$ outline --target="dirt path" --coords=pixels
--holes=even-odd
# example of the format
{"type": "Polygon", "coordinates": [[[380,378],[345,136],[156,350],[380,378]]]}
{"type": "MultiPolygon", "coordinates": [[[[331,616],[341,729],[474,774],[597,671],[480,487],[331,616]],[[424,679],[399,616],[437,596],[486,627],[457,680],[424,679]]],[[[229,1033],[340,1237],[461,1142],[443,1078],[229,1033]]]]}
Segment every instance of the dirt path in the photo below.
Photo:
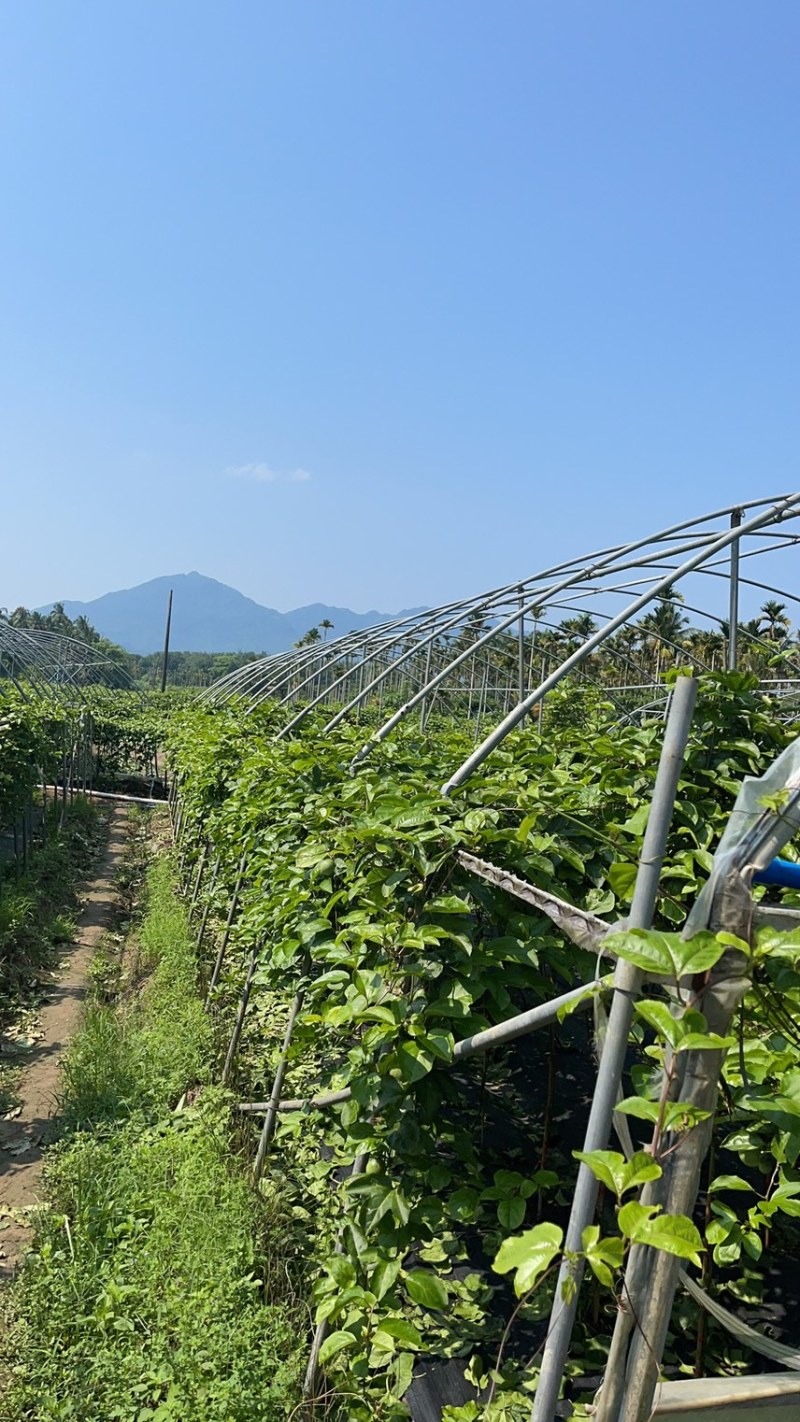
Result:
{"type": "MultiPolygon", "coordinates": [[[[75,943],[38,1019],[43,1036],[32,1051],[18,1094],[21,1105],[20,1115],[9,1121],[0,1120],[0,1214],[4,1205],[15,1213],[37,1202],[45,1146],[53,1136],[60,1065],[67,1044],[79,1025],[87,983],[88,968],[99,939],[113,919],[115,871],[124,849],[126,813],[120,806],[111,812],[107,844],[95,879],[87,885],[75,943]]],[[[0,1231],[0,1280],[11,1278],[29,1233],[24,1224],[12,1216],[10,1225],[0,1231]]]]}

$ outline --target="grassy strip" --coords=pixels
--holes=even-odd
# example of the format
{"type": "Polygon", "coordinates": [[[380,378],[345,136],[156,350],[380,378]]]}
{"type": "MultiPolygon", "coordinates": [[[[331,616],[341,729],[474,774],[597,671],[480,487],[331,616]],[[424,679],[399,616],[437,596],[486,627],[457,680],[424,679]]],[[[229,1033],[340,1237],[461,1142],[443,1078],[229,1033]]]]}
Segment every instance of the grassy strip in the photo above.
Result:
{"type": "Polygon", "coordinates": [[[114,1006],[95,999],[68,1057],[64,1075],[64,1115],[69,1131],[52,1158],[46,1179],[50,1205],[38,1218],[34,1246],[15,1290],[8,1360],[12,1377],[0,1413],[5,1422],[58,1419],[193,1422],[268,1422],[290,1415],[298,1400],[299,1346],[307,1324],[294,1298],[285,1262],[300,1253],[295,1224],[277,1195],[256,1195],[232,1162],[227,1097],[207,1084],[212,1047],[210,1025],[196,994],[193,946],[169,861],[160,858],[148,874],[145,915],[131,960],[150,973],[143,986],[129,983],[114,1006]],[[175,1107],[190,1085],[193,1102],[175,1107]]]}

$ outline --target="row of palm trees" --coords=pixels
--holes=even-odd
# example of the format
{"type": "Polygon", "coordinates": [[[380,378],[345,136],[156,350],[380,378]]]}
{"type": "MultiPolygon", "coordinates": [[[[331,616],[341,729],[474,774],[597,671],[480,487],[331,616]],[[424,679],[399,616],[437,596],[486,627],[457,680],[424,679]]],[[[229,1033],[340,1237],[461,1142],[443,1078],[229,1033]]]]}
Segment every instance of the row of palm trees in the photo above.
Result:
{"type": "Polygon", "coordinates": [[[334,629],[334,624],[327,617],[318,624],[309,629],[304,635],[293,644],[297,649],[308,645],[312,645],[318,642],[327,640],[327,632],[334,629]],[[320,629],[322,629],[322,637],[320,634],[320,629]]]}
{"type": "MultiPolygon", "coordinates": [[[[602,680],[618,682],[639,673],[656,680],[670,667],[691,663],[708,670],[722,670],[728,665],[730,630],[727,620],[703,628],[692,626],[681,605],[684,599],[673,590],[664,594],[652,610],[639,620],[622,626],[592,657],[593,676],[602,675],[602,680]]],[[[794,635],[785,604],[773,598],[764,602],[757,617],[737,625],[737,666],[766,678],[800,675],[800,643],[794,635]]],[[[563,620],[557,627],[542,626],[536,637],[543,656],[561,660],[582,645],[597,629],[597,624],[588,612],[563,620]]]]}
{"type": "MultiPolygon", "coordinates": [[[[723,620],[703,628],[690,625],[681,594],[669,589],[645,616],[620,628],[594,651],[583,669],[593,679],[609,686],[657,681],[671,667],[692,664],[700,670],[721,671],[729,665],[729,624],[723,620]]],[[[764,602],[757,617],[737,625],[737,668],[756,673],[762,679],[800,677],[800,638],[794,636],[785,604],[774,599],[764,602]]],[[[552,671],[581,647],[598,629],[598,623],[589,612],[576,614],[556,623],[547,607],[539,607],[525,623],[524,656],[531,675],[552,671]]],[[[490,642],[489,658],[511,678],[515,677],[520,655],[518,634],[512,629],[490,642]]],[[[449,646],[452,655],[469,648],[491,625],[478,614],[471,616],[449,646]]]]}
{"type": "Polygon", "coordinates": [[[4,619],[11,626],[21,630],[43,630],[74,638],[89,645],[97,645],[104,640],[83,614],[73,620],[66,613],[62,603],[56,602],[49,613],[45,614],[20,606],[10,612],[0,608],[0,618],[4,619]]]}
{"type": "MultiPolygon", "coordinates": [[[[683,605],[683,597],[673,589],[665,592],[645,616],[620,628],[594,651],[583,667],[583,675],[610,687],[657,682],[671,667],[693,664],[700,670],[722,671],[729,661],[729,626],[724,620],[702,628],[692,626],[683,605]]],[[[516,628],[495,636],[476,656],[482,665],[493,665],[498,676],[485,672],[490,684],[515,684],[522,672],[525,684],[551,671],[580,648],[598,628],[598,623],[589,612],[578,613],[556,623],[547,607],[539,607],[526,618],[522,656],[516,628]]],[[[758,616],[738,625],[736,667],[758,674],[759,678],[800,679],[800,640],[794,637],[785,604],[774,599],[764,602],[758,616]]],[[[452,661],[458,654],[469,650],[492,625],[479,612],[469,616],[462,627],[434,644],[433,663],[426,666],[427,673],[452,661]]],[[[294,645],[302,647],[324,642],[333,625],[327,619],[307,631],[294,645]]],[[[475,680],[474,658],[467,658],[459,675],[465,684],[475,680]]],[[[398,646],[397,655],[411,649],[415,637],[409,633],[409,641],[398,646]]]]}

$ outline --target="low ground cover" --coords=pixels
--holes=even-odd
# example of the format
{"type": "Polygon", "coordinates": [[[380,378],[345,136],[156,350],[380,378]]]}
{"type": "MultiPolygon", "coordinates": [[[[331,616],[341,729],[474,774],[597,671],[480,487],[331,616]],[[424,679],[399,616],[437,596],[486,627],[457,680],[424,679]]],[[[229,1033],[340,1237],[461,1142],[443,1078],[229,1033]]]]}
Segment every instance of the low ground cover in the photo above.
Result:
{"type": "MultiPolygon", "coordinates": [[[[51,1154],[46,1177],[47,1204],[36,1217],[34,1245],[8,1301],[4,1352],[9,1381],[0,1409],[4,1422],[92,1419],[259,1422],[286,1417],[298,1397],[297,1344],[306,1322],[295,1292],[301,1242],[277,1190],[257,1198],[235,1162],[226,1099],[209,1086],[210,1029],[197,994],[193,947],[168,855],[149,867],[142,915],[134,918],[111,989],[109,971],[100,970],[82,1031],[71,1048],[64,1073],[64,1138],[51,1154]]],[[[106,962],[120,952],[113,939],[106,946],[106,962]]]]}

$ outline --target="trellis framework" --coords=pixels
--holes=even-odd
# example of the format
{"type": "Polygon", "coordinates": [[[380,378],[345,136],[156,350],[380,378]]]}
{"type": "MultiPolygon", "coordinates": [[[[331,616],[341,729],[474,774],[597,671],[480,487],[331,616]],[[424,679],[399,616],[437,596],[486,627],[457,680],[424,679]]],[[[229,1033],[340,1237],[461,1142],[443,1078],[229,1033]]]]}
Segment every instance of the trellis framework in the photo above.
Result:
{"type": "MultiPolygon", "coordinates": [[[[435,707],[475,723],[477,750],[446,780],[446,794],[458,787],[513,728],[542,706],[545,696],[571,674],[593,680],[600,651],[616,673],[602,690],[620,717],[661,705],[665,699],[664,685],[642,662],[632,630],[640,613],[679,596],[680,613],[698,622],[700,632],[690,649],[665,630],[654,630],[666,665],[679,660],[699,670],[738,666],[744,645],[774,656],[774,642],[740,624],[740,601],[767,595],[798,606],[800,596],[769,581],[775,560],[800,541],[792,522],[800,515],[800,493],[728,507],[640,539],[555,565],[521,581],[325,642],[315,642],[253,662],[218,681],[202,695],[209,704],[277,702],[285,717],[275,734],[279,739],[300,730],[311,711],[329,710],[325,731],[369,708],[378,725],[356,755],[360,759],[414,712],[423,726],[435,707]]],[[[796,693],[800,680],[800,654],[783,651],[779,678],[772,678],[772,689],[780,694],[796,693]]]]}
{"type": "Polygon", "coordinates": [[[10,680],[23,697],[81,703],[83,687],[99,685],[114,689],[136,690],[135,684],[126,669],[106,653],[96,647],[48,629],[19,629],[0,618],[0,685],[3,679],[10,680]]]}
{"type": "MultiPolygon", "coordinates": [[[[0,617],[0,695],[10,687],[24,701],[49,707],[60,713],[61,723],[57,736],[52,784],[49,789],[41,766],[41,792],[42,806],[50,793],[57,805],[60,799],[59,825],[63,825],[68,803],[76,793],[86,793],[91,779],[93,720],[85,693],[89,687],[103,687],[115,690],[136,691],[135,684],[126,669],[100,649],[48,629],[19,629],[0,617]]],[[[11,825],[0,825],[0,836],[10,843],[16,868],[26,868],[34,848],[37,811],[32,796],[11,825]]]]}

